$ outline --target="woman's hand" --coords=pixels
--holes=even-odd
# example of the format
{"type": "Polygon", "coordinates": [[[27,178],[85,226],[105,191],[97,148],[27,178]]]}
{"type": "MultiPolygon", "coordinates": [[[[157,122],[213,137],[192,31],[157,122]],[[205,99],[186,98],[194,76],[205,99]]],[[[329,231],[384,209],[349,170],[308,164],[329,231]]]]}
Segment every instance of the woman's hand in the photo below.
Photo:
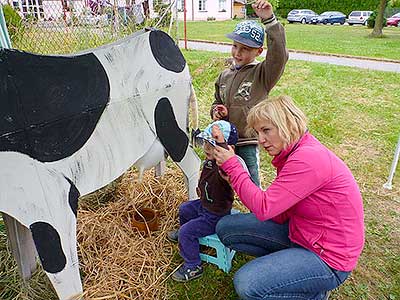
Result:
{"type": "Polygon", "coordinates": [[[258,17],[259,17],[262,19],[266,19],[270,18],[273,14],[273,10],[272,6],[268,1],[262,0],[256,0],[252,5],[253,8],[258,17]]]}
{"type": "Polygon", "coordinates": [[[218,166],[220,166],[227,160],[235,155],[234,149],[229,145],[228,146],[229,149],[228,150],[224,148],[217,145],[216,145],[214,149],[214,157],[218,166]]]}

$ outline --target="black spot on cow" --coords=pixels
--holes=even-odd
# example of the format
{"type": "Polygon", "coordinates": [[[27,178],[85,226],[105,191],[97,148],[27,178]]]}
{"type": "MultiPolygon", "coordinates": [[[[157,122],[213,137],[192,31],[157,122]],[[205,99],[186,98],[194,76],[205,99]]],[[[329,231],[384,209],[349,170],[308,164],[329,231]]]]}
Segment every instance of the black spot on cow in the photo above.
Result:
{"type": "Polygon", "coordinates": [[[107,75],[103,67],[94,54],[87,54],[76,56],[50,56],[36,55],[11,49],[0,49],[0,151],[14,151],[23,153],[42,162],[51,162],[70,156],[83,146],[92,133],[109,100],[110,87],[107,75]]]}
{"type": "Polygon", "coordinates": [[[30,225],[30,229],[32,233],[33,239],[35,243],[37,251],[43,267],[45,271],[53,274],[59,272],[63,270],[66,264],[66,258],[62,250],[61,244],[60,237],[58,233],[50,224],[43,222],[36,222],[30,225]]]}
{"type": "Polygon", "coordinates": [[[183,158],[186,152],[187,148],[189,144],[189,139],[185,132],[180,129],[178,125],[170,102],[168,98],[161,98],[158,102],[156,106],[154,116],[155,120],[156,132],[162,144],[168,153],[175,162],[180,162],[183,158]]]}
{"type": "Polygon", "coordinates": [[[186,62],[181,52],[178,47],[174,42],[171,37],[162,31],[154,30],[150,32],[149,39],[152,53],[158,63],[164,68],[168,70],[173,72],[178,73],[182,72],[185,68],[186,62]]]}
{"type": "Polygon", "coordinates": [[[77,217],[78,201],[79,196],[80,198],[80,194],[78,190],[74,184],[70,179],[65,177],[68,182],[70,183],[71,187],[70,187],[68,199],[70,207],[76,217],[77,217]]]}

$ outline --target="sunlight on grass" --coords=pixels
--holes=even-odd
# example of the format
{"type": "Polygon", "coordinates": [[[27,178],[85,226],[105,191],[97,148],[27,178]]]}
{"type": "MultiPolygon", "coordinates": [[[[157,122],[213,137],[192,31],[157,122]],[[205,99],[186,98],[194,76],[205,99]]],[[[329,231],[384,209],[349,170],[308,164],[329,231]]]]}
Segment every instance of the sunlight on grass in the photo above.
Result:
{"type": "MultiPolygon", "coordinates": [[[[400,60],[400,28],[384,28],[384,38],[375,39],[368,37],[369,33],[373,30],[364,26],[314,25],[286,24],[285,28],[287,40],[287,47],[290,49],[349,55],[400,60]]],[[[201,21],[187,22],[187,39],[204,40],[226,42],[232,42],[224,36],[233,30],[234,27],[240,20],[229,20],[227,21],[218,21],[211,22],[201,21]]],[[[183,40],[183,23],[179,23],[179,37],[183,40]]]]}
{"type": "MultiPolygon", "coordinates": [[[[400,252],[399,248],[400,238],[400,165],[397,169],[393,183],[394,189],[390,192],[382,189],[382,184],[386,181],[400,129],[400,82],[398,74],[363,70],[346,67],[296,61],[289,61],[284,74],[276,87],[272,91],[272,95],[286,94],[292,96],[309,118],[309,130],[348,164],[359,184],[364,201],[366,232],[366,244],[357,268],[343,286],[333,292],[330,299],[334,300],[375,299],[400,299],[400,252]]],[[[228,275],[209,263],[204,265],[205,272],[203,278],[184,284],[167,280],[168,292],[164,299],[199,299],[222,300],[237,299],[232,282],[234,272],[252,258],[237,253],[234,259],[232,270],[228,275]]],[[[225,61],[228,56],[218,53],[195,51],[184,51],[193,79],[193,83],[198,99],[201,129],[210,122],[209,109],[214,99],[214,83],[218,75],[225,67],[225,61]]],[[[6,241],[3,224],[0,223],[0,298],[5,300],[18,299],[28,299],[22,291],[21,281],[15,277],[17,273],[15,263],[10,256],[6,241]],[[8,278],[5,274],[15,274],[8,278]]],[[[36,296],[30,300],[47,299],[54,299],[54,293],[43,271],[38,271],[29,283],[31,295],[36,296]]],[[[264,187],[273,179],[275,171],[270,165],[270,159],[265,152],[261,152],[261,173],[264,187]]],[[[181,263],[177,247],[174,267],[181,263]]]]}
{"type": "MultiPolygon", "coordinates": [[[[289,61],[283,76],[271,95],[287,94],[293,97],[298,104],[306,113],[309,119],[309,130],[348,164],[360,186],[364,201],[366,232],[366,245],[357,268],[343,286],[333,292],[330,299],[336,300],[371,299],[398,299],[400,295],[400,276],[398,272],[400,265],[399,237],[400,213],[398,209],[400,202],[400,175],[394,179],[395,191],[389,192],[382,189],[382,185],[386,180],[400,128],[400,82],[397,74],[372,71],[362,71],[358,69],[313,63],[289,61]]],[[[234,270],[229,275],[223,274],[213,265],[206,264],[204,278],[185,284],[169,282],[169,287],[174,299],[237,299],[231,281],[234,271],[251,258],[238,255],[234,259],[234,270]]],[[[200,120],[202,128],[210,121],[208,110],[213,100],[214,82],[218,75],[223,69],[226,56],[217,53],[190,51],[183,52],[189,64],[198,98],[201,116],[200,120]]],[[[261,172],[264,186],[273,179],[275,172],[269,164],[270,160],[265,153],[261,153],[261,172]]]]}

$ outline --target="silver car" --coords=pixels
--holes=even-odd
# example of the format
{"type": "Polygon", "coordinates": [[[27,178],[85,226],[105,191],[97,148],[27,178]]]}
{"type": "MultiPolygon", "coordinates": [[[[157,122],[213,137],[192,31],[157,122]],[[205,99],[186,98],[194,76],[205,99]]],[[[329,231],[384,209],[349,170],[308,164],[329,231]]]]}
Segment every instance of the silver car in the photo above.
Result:
{"type": "Polygon", "coordinates": [[[347,21],[349,25],[359,24],[363,25],[367,25],[367,21],[369,17],[372,13],[372,11],[352,11],[349,15],[347,21]]]}
{"type": "Polygon", "coordinates": [[[291,23],[295,22],[299,22],[303,24],[310,23],[312,18],[317,17],[318,17],[318,13],[317,15],[314,11],[307,9],[298,9],[290,11],[287,17],[288,22],[291,23]]]}

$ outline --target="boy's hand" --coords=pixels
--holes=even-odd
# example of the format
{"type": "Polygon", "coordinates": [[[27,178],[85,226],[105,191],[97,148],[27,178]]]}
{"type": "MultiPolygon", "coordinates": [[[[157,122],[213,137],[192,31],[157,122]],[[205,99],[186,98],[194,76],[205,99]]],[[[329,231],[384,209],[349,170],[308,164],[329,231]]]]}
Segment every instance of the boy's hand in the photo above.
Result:
{"type": "Polygon", "coordinates": [[[219,104],[215,106],[213,110],[213,121],[216,121],[225,119],[228,115],[228,110],[225,105],[219,104]]]}
{"type": "Polygon", "coordinates": [[[262,0],[256,0],[252,5],[253,8],[258,17],[259,17],[262,19],[266,19],[270,18],[273,14],[273,10],[272,6],[268,1],[262,0]]]}

